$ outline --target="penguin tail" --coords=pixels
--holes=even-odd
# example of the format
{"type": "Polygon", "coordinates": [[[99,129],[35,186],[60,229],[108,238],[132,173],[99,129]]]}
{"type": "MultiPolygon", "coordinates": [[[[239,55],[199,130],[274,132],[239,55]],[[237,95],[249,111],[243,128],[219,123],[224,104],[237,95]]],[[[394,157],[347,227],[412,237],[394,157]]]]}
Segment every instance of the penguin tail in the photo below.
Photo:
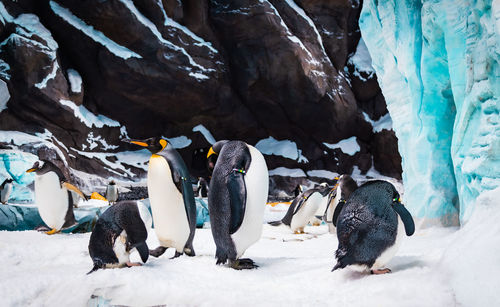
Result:
{"type": "Polygon", "coordinates": [[[96,271],[100,268],[97,264],[94,264],[93,268],[85,275],[88,275],[96,271]]]}
{"type": "Polygon", "coordinates": [[[282,224],[282,221],[280,220],[278,221],[274,221],[268,222],[269,225],[274,226],[278,226],[282,224]]]}

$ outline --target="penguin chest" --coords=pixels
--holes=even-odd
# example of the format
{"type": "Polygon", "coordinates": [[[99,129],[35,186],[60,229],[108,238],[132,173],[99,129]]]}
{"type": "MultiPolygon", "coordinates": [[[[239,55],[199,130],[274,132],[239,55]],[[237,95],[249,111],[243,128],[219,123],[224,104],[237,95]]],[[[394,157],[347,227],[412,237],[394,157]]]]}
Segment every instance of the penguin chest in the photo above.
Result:
{"type": "Polygon", "coordinates": [[[65,221],[65,217],[68,209],[68,191],[61,187],[59,179],[56,173],[52,172],[41,175],[36,175],[35,180],[35,200],[41,217],[45,224],[54,229],[61,229],[65,221]]]}
{"type": "Polygon", "coordinates": [[[322,195],[316,191],[308,197],[299,209],[293,216],[290,225],[291,229],[295,232],[304,228],[314,216],[320,206],[323,199],[322,195]]]}
{"type": "Polygon", "coordinates": [[[10,183],[5,185],[3,190],[1,190],[0,196],[0,200],[2,203],[6,203],[8,200],[10,194],[12,190],[12,184],[10,183]]]}
{"type": "Polygon", "coordinates": [[[152,212],[155,231],[162,246],[175,248],[178,252],[182,252],[185,244],[189,238],[190,228],[182,194],[177,188],[173,180],[172,173],[167,161],[162,157],[154,154],[149,161],[148,178],[148,190],[152,212]]]}
{"type": "Polygon", "coordinates": [[[246,197],[246,205],[243,220],[241,225],[237,231],[231,235],[236,248],[237,258],[241,257],[247,248],[260,239],[262,230],[264,211],[268,195],[268,171],[266,163],[262,155],[257,149],[252,146],[248,145],[251,156],[251,163],[245,175],[246,197]]]}
{"type": "Polygon", "coordinates": [[[396,238],[394,244],[385,249],[381,254],[376,260],[372,267],[374,269],[380,269],[385,268],[385,266],[394,256],[397,252],[401,244],[403,237],[407,234],[405,233],[404,224],[398,214],[397,217],[398,223],[397,227],[396,238]]]}
{"type": "Polygon", "coordinates": [[[110,264],[111,267],[118,267],[122,266],[128,262],[129,262],[129,260],[130,252],[126,250],[127,234],[125,230],[123,230],[120,234],[115,240],[114,244],[113,245],[113,250],[118,260],[118,265],[116,264],[110,264]]]}

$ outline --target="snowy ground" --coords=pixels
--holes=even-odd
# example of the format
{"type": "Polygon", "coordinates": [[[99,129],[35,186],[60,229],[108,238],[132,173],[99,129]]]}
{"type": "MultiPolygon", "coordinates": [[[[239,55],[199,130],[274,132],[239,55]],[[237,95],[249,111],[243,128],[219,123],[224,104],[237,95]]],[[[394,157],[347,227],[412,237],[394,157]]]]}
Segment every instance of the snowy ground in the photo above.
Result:
{"type": "MultiPolygon", "coordinates": [[[[265,224],[261,240],[246,251],[245,256],[253,259],[261,268],[249,271],[237,271],[221,266],[216,266],[214,256],[215,246],[209,229],[197,229],[194,245],[197,256],[192,258],[185,256],[170,260],[174,250],[169,250],[160,258],[152,258],[142,267],[102,270],[86,276],[92,265],[87,249],[90,234],[61,234],[50,236],[33,231],[19,232],[0,232],[0,258],[3,262],[0,268],[0,306],[48,305],[53,306],[85,306],[93,294],[112,304],[143,306],[164,304],[198,306],[361,306],[499,306],[500,268],[500,211],[498,205],[500,189],[479,199],[478,214],[463,228],[430,228],[417,231],[415,235],[406,239],[397,255],[388,265],[394,273],[379,276],[356,273],[348,270],[329,272],[335,263],[333,255],[337,245],[336,236],[329,234],[326,226],[306,227],[307,234],[294,236],[286,226],[274,227],[265,224]]],[[[148,239],[149,247],[156,247],[158,242],[152,230],[148,239]]],[[[132,260],[139,260],[136,253],[132,260]]]]}

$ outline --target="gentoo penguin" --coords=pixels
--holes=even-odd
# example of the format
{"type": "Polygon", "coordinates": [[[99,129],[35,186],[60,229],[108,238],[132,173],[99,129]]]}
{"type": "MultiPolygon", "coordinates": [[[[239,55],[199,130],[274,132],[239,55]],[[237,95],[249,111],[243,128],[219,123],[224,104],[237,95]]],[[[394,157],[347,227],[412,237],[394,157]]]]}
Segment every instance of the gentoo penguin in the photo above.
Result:
{"type": "Polygon", "coordinates": [[[152,223],[152,219],[148,209],[140,201],[121,201],[108,208],[99,218],[91,234],[88,248],[90,256],[93,262],[93,267],[89,274],[101,268],[111,268],[136,266],[140,266],[140,263],[131,263],[129,257],[134,248],[138,251],[141,258],[145,264],[149,256],[149,250],[146,241],[150,227],[152,223]]]}
{"type": "Polygon", "coordinates": [[[112,179],[107,186],[106,193],[106,198],[109,202],[111,204],[115,203],[117,201],[118,197],[118,190],[115,182],[112,179]]]}
{"type": "Polygon", "coordinates": [[[314,218],[316,213],[324,200],[324,196],[322,195],[323,187],[315,188],[309,189],[301,193],[293,200],[287,211],[287,212],[281,221],[270,222],[269,224],[275,226],[282,224],[289,226],[295,234],[300,234],[304,233],[304,227],[314,218]]]}
{"type": "Polygon", "coordinates": [[[196,227],[196,208],[193,191],[188,170],[180,154],[165,139],[154,137],[144,140],[138,140],[124,139],[123,141],[141,146],[147,148],[152,154],[149,163],[147,181],[148,191],[154,223],[154,228],[160,243],[160,247],[150,251],[150,255],[157,257],[161,256],[169,247],[176,249],[174,258],[179,256],[185,253],[189,256],[195,256],[195,252],[192,245],[196,227]]]}
{"type": "Polygon", "coordinates": [[[217,158],[210,183],[208,195],[208,203],[210,215],[211,228],[216,246],[216,252],[217,264],[224,264],[228,262],[233,269],[252,269],[258,267],[250,258],[240,258],[248,247],[260,239],[262,228],[264,211],[268,195],[268,182],[269,178],[267,166],[263,156],[256,148],[241,141],[225,141],[216,142],[210,149],[207,158],[215,154],[217,158]]]}
{"type": "Polygon", "coordinates": [[[329,228],[329,233],[334,233],[337,222],[338,217],[346,201],[349,197],[358,187],[357,183],[352,178],[350,175],[345,174],[340,176],[340,178],[335,178],[338,180],[335,187],[333,188],[329,194],[328,203],[327,207],[324,213],[323,219],[327,224],[329,228]]]}
{"type": "Polygon", "coordinates": [[[78,193],[84,199],[86,199],[83,193],[73,185],[68,182],[68,178],[65,177],[62,172],[55,164],[48,160],[42,160],[37,162],[25,172],[35,172],[35,200],[41,217],[44,222],[50,229],[50,231],[45,232],[50,235],[75,225],[76,222],[73,211],[73,201],[71,191],[78,193]]]}
{"type": "Polygon", "coordinates": [[[13,179],[9,178],[7,180],[6,178],[0,186],[0,201],[2,204],[6,204],[8,200],[13,187],[13,179]]]}
{"type": "Polygon", "coordinates": [[[322,199],[316,211],[309,222],[309,223],[314,226],[318,226],[322,223],[323,216],[328,206],[329,195],[330,195],[331,190],[326,182],[322,182],[318,188],[318,190],[322,196],[322,199]]]}
{"type": "Polygon", "coordinates": [[[411,215],[401,203],[399,194],[391,183],[379,180],[367,182],[354,191],[347,200],[337,219],[337,235],[339,243],[336,253],[337,263],[331,271],[349,266],[354,269],[364,271],[371,270],[372,274],[390,273],[390,269],[385,268],[386,263],[395,255],[405,231],[407,236],[411,236],[416,229],[411,215]]]}

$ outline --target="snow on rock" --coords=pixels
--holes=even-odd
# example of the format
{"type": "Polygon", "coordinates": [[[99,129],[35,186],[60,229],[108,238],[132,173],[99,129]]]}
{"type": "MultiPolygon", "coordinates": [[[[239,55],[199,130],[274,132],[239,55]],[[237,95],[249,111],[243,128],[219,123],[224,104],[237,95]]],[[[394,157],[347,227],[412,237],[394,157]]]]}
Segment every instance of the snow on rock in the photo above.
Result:
{"type": "Polygon", "coordinates": [[[498,1],[479,0],[474,2],[445,0],[437,1],[403,1],[364,1],[359,23],[363,38],[367,46],[393,122],[393,127],[398,138],[403,167],[403,180],[405,184],[405,199],[410,211],[418,217],[426,218],[429,223],[455,224],[466,221],[470,215],[475,198],[483,192],[500,186],[500,83],[498,73],[500,69],[498,56],[500,52],[498,18],[500,10],[498,1]]]}
{"type": "Polygon", "coordinates": [[[297,169],[291,169],[283,167],[278,167],[278,168],[270,170],[269,171],[269,176],[278,175],[278,176],[291,177],[306,177],[306,176],[305,172],[301,169],[295,168],[297,169]]]}
{"type": "Polygon", "coordinates": [[[73,102],[69,100],[61,99],[59,102],[63,105],[70,108],[78,119],[88,127],[91,128],[94,126],[98,128],[101,128],[105,126],[114,127],[121,127],[120,123],[109,118],[103,115],[95,115],[91,112],[83,105],[78,106],[73,102]]]}
{"type": "Polygon", "coordinates": [[[358,144],[355,136],[345,139],[335,144],[323,143],[326,146],[331,149],[335,149],[337,148],[341,149],[344,153],[352,156],[360,150],[360,148],[359,144],[358,144]]]}
{"type": "Polygon", "coordinates": [[[373,132],[376,133],[381,131],[385,129],[386,130],[392,130],[392,120],[389,113],[388,113],[381,117],[376,121],[372,120],[369,116],[369,115],[364,112],[363,113],[364,119],[371,124],[373,128],[373,132]]]}
{"type": "Polygon", "coordinates": [[[307,171],[307,175],[311,177],[327,178],[328,179],[333,180],[334,178],[339,176],[339,174],[337,173],[326,170],[309,170],[311,171],[307,171]]]}
{"type": "Polygon", "coordinates": [[[80,75],[76,70],[72,69],[68,69],[67,71],[69,82],[70,82],[71,90],[74,93],[81,93],[82,89],[82,79],[80,75]]]}
{"type": "Polygon", "coordinates": [[[174,137],[170,138],[162,137],[166,139],[167,139],[170,144],[175,148],[177,149],[181,149],[189,146],[192,142],[192,140],[185,136],[177,136],[179,137],[174,137]]]}
{"type": "Polygon", "coordinates": [[[54,13],[63,19],[68,23],[79,30],[92,39],[103,46],[113,54],[124,59],[125,60],[131,58],[131,57],[142,58],[140,55],[132,51],[125,47],[118,44],[109,38],[103,33],[95,29],[90,25],[87,24],[82,20],[77,17],[69,10],[61,6],[55,1],[50,1],[50,6],[54,13]]]}
{"type": "Polygon", "coordinates": [[[354,75],[358,77],[360,80],[365,81],[373,77],[375,73],[375,71],[372,66],[372,60],[370,56],[369,52],[363,39],[361,38],[357,46],[356,51],[349,59],[347,63],[354,66],[354,75]],[[363,77],[360,73],[361,72],[368,74],[367,78],[363,77]]]}
{"type": "Polygon", "coordinates": [[[282,156],[290,159],[295,160],[299,159],[299,154],[297,146],[295,142],[288,140],[277,140],[270,136],[269,138],[258,141],[255,147],[262,153],[268,155],[273,155],[282,156]]]}
{"type": "Polygon", "coordinates": [[[212,145],[217,142],[216,141],[215,139],[212,135],[208,129],[206,128],[201,124],[199,124],[192,129],[193,132],[200,132],[204,136],[208,143],[209,143],[212,145]]]}
{"type": "Polygon", "coordinates": [[[10,76],[11,77],[9,73],[10,69],[10,65],[4,61],[0,59],[0,77],[5,79],[6,80],[10,80],[10,76]]]}
{"type": "Polygon", "coordinates": [[[2,80],[0,80],[0,112],[1,112],[6,109],[7,109],[7,102],[8,102],[10,98],[10,94],[6,83],[2,80]]]}

